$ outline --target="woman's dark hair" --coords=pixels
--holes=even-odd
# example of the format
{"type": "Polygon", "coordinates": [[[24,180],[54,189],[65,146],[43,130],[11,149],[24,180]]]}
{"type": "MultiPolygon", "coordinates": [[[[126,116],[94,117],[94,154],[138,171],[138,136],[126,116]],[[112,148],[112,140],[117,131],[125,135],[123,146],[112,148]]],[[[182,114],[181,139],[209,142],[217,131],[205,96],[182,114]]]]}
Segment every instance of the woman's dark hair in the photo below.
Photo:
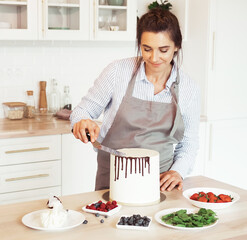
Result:
{"type": "MultiPolygon", "coordinates": [[[[138,69],[141,62],[142,58],[140,58],[141,46],[141,38],[143,33],[146,32],[151,32],[155,33],[164,32],[168,32],[171,39],[174,43],[175,45],[178,49],[182,49],[182,36],[179,24],[177,17],[168,10],[164,10],[159,8],[155,8],[150,10],[140,18],[137,24],[137,33],[136,37],[137,43],[137,59],[139,59],[137,62],[137,69],[138,69]]],[[[178,59],[179,58],[179,54],[177,51],[174,55],[174,58],[176,55],[178,59]]]]}

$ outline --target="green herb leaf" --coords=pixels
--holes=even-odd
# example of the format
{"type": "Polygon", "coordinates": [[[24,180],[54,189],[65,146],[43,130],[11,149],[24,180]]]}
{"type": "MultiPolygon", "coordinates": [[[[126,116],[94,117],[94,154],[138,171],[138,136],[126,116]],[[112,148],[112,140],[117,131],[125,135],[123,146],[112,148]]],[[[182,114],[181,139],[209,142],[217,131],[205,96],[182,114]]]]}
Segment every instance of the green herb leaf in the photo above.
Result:
{"type": "Polygon", "coordinates": [[[161,220],[167,224],[180,227],[188,227],[186,228],[201,227],[206,226],[214,223],[217,221],[216,214],[215,212],[210,209],[201,208],[198,212],[199,213],[194,213],[187,214],[187,210],[183,209],[179,210],[179,211],[162,216],[161,220]]]}

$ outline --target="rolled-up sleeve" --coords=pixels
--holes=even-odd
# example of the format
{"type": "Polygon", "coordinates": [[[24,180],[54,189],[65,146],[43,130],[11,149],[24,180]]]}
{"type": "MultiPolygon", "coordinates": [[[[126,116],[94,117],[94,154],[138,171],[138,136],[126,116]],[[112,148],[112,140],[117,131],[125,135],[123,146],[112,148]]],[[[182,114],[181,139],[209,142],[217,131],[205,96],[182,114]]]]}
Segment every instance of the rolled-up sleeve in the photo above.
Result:
{"type": "Polygon", "coordinates": [[[99,117],[111,100],[115,81],[114,82],[115,76],[115,63],[113,62],[106,67],[100,75],[95,81],[93,87],[90,88],[86,96],[82,97],[81,101],[73,110],[70,116],[71,126],[73,129],[73,125],[83,119],[96,119],[99,117]]]}

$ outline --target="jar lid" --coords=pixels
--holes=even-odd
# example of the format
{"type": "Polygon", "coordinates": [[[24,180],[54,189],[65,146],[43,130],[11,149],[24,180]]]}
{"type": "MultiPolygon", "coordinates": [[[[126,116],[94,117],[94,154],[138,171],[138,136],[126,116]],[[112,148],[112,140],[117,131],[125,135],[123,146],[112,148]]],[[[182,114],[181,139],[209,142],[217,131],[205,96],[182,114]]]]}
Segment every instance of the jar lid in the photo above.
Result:
{"type": "Polygon", "coordinates": [[[26,104],[22,102],[4,102],[3,104],[9,107],[21,107],[26,106],[26,104]]]}
{"type": "Polygon", "coordinates": [[[33,95],[33,91],[32,90],[28,90],[27,93],[28,97],[29,96],[33,95]]]}

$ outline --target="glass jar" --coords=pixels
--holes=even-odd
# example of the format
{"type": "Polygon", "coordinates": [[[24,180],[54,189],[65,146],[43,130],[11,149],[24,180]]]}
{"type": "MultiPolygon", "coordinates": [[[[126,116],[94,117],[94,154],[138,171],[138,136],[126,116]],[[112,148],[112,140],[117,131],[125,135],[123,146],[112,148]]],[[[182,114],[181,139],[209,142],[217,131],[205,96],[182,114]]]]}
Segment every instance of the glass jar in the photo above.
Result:
{"type": "Polygon", "coordinates": [[[70,94],[70,90],[69,86],[64,86],[64,91],[62,104],[62,108],[65,109],[72,110],[72,102],[70,94]]]}
{"type": "Polygon", "coordinates": [[[27,91],[27,98],[26,103],[25,112],[24,116],[27,118],[34,118],[35,114],[35,103],[33,93],[33,91],[29,90],[31,91],[27,91]]]}
{"type": "Polygon", "coordinates": [[[61,106],[60,101],[60,93],[58,89],[58,84],[56,79],[52,79],[51,84],[51,91],[49,95],[49,112],[55,113],[60,110],[61,106]]]}

